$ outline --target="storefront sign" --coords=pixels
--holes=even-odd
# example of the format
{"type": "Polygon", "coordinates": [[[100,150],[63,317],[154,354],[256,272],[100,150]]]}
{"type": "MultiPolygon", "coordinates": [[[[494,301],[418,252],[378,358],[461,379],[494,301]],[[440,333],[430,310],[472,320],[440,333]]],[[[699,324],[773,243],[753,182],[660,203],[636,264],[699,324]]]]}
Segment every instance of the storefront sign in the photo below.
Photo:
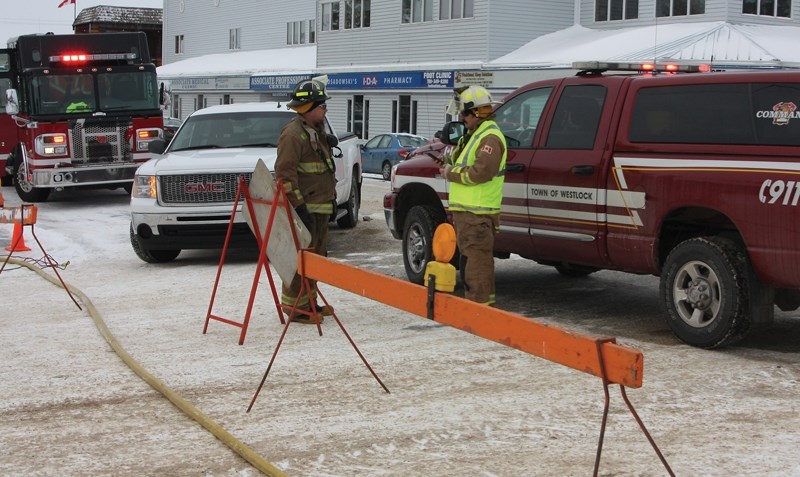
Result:
{"type": "Polygon", "coordinates": [[[406,72],[347,73],[338,73],[328,74],[328,88],[333,89],[407,89],[452,88],[454,75],[452,71],[410,71],[406,72]]]}
{"type": "Polygon", "coordinates": [[[255,90],[280,91],[292,91],[295,85],[300,81],[311,78],[311,75],[259,75],[250,77],[250,89],[255,90]]]}
{"type": "Polygon", "coordinates": [[[494,86],[494,72],[488,71],[457,71],[455,74],[455,86],[470,86],[475,85],[490,88],[494,86]]]}

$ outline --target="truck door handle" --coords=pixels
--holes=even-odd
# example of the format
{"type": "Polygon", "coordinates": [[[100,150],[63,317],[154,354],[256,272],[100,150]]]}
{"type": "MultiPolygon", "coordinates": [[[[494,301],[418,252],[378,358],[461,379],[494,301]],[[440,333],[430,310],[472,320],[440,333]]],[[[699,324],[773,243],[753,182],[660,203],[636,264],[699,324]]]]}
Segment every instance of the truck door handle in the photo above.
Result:
{"type": "Polygon", "coordinates": [[[576,175],[590,175],[594,173],[594,166],[589,165],[585,165],[583,166],[576,166],[571,169],[571,172],[576,175]]]}
{"type": "Polygon", "coordinates": [[[507,164],[506,167],[506,171],[509,172],[520,172],[524,171],[526,165],[518,163],[514,163],[516,164],[507,164]]]}

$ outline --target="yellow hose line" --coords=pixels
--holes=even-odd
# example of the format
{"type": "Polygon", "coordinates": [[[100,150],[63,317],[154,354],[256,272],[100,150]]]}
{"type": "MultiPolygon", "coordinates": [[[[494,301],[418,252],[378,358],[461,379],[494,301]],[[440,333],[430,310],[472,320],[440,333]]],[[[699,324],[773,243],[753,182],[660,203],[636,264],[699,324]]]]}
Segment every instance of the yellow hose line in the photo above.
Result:
{"type": "MultiPolygon", "coordinates": [[[[178,408],[201,425],[217,438],[261,472],[269,477],[288,477],[288,475],[278,469],[229,433],[223,428],[146,370],[125,351],[107,327],[96,308],[84,293],[72,286],[67,284],[68,290],[85,305],[89,314],[102,335],[112,348],[123,361],[128,366],[142,379],[162,394],[178,408]]],[[[58,279],[46,273],[41,269],[27,262],[13,258],[9,258],[8,263],[28,268],[60,288],[63,288],[58,279]]]]}

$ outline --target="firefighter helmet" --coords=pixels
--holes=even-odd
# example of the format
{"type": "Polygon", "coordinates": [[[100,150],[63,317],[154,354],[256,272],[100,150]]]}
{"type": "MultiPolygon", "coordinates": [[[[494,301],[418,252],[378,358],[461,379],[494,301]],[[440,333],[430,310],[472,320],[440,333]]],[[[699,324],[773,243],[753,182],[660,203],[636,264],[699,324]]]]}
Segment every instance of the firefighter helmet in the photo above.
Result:
{"type": "Polygon", "coordinates": [[[299,82],[295,87],[291,95],[291,100],[288,104],[288,107],[295,109],[304,105],[324,102],[330,98],[326,93],[325,85],[322,81],[315,79],[307,79],[299,82]]]}
{"type": "Polygon", "coordinates": [[[479,110],[483,113],[482,117],[488,116],[491,112],[491,106],[501,104],[503,102],[493,100],[489,91],[485,87],[473,85],[468,87],[462,87],[454,89],[454,97],[448,109],[450,113],[454,115],[479,110]]]}

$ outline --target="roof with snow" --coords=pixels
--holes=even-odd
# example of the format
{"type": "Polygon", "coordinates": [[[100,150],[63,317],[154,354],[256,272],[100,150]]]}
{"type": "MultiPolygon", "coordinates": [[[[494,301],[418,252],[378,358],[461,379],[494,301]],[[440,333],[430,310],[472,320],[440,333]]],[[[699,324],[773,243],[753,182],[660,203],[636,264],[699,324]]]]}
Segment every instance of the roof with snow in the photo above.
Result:
{"type": "Polygon", "coordinates": [[[303,46],[227,53],[211,54],[179,61],[162,66],[157,69],[159,77],[169,78],[206,76],[247,75],[263,72],[271,74],[307,74],[316,68],[316,46],[303,46]]]}
{"type": "Polygon", "coordinates": [[[161,26],[163,21],[163,9],[157,8],[146,8],[124,7],[100,5],[83,9],[74,20],[73,25],[77,25],[93,23],[137,24],[161,26]]]}
{"type": "Polygon", "coordinates": [[[617,61],[676,60],[726,66],[770,66],[796,68],[800,67],[800,50],[796,46],[796,39],[800,37],[800,27],[767,25],[737,24],[726,22],[703,22],[699,23],[678,23],[606,30],[595,30],[576,25],[535,39],[514,51],[487,63],[486,67],[511,68],[542,68],[569,67],[574,61],[595,60],[617,61]]]}

